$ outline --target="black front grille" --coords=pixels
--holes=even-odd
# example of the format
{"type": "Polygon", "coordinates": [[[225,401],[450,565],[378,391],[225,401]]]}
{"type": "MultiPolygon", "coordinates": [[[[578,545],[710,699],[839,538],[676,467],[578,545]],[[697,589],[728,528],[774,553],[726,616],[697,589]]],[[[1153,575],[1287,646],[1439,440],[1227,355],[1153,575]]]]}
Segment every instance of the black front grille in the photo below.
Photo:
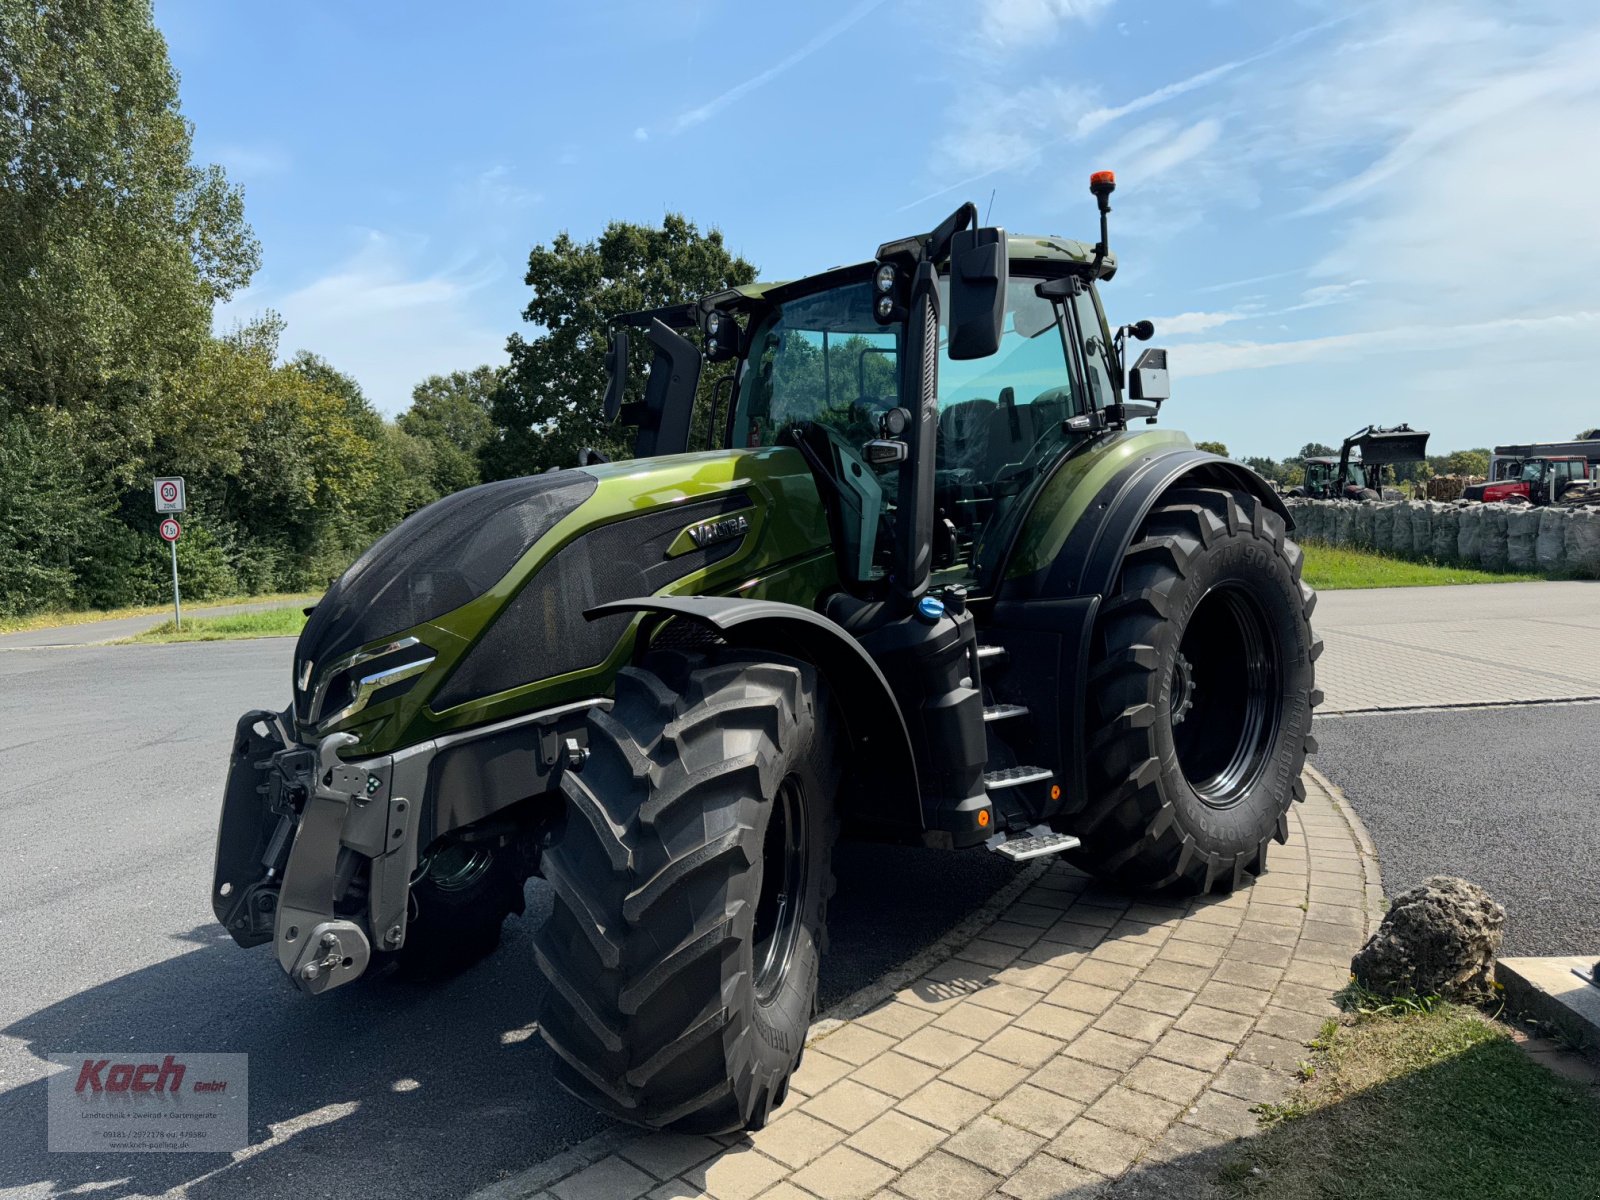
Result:
{"type": "Polygon", "coordinates": [[[732,555],[744,542],[740,537],[668,558],[665,551],[685,527],[750,507],[748,495],[738,491],[712,501],[699,502],[624,520],[588,531],[561,549],[537,571],[457,667],[430,704],[436,712],[531,682],[598,665],[610,654],[631,619],[625,614],[586,621],[583,611],[611,601],[653,594],[670,583],[732,555]]]}
{"type": "MultiPolygon", "coordinates": [[[[567,470],[477,486],[448,496],[416,512],[374,544],[326,593],[307,621],[296,649],[296,675],[308,659],[320,669],[366,644],[438,617],[486,593],[542,535],[590,496],[598,485],[597,477],[583,472],[567,470]]],[[[302,719],[310,690],[298,693],[302,719]]]]}

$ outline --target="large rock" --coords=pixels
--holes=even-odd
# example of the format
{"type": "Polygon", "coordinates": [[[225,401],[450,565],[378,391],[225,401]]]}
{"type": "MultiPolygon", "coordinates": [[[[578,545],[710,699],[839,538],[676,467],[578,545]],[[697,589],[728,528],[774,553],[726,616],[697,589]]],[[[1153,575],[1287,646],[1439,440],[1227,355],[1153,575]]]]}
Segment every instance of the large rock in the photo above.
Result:
{"type": "Polygon", "coordinates": [[[1464,565],[1474,567],[1479,566],[1480,542],[1484,513],[1483,505],[1472,505],[1458,510],[1458,535],[1455,559],[1464,565]]]}
{"type": "Polygon", "coordinates": [[[1501,940],[1506,911],[1483,889],[1461,878],[1437,875],[1396,897],[1380,926],[1351,962],[1352,973],[1363,986],[1383,995],[1412,994],[1474,1003],[1491,997],[1493,962],[1501,940]]]}
{"type": "Polygon", "coordinates": [[[1412,511],[1412,554],[1414,558],[1425,559],[1433,557],[1432,532],[1433,516],[1435,505],[1426,501],[1416,504],[1412,511]]]}
{"type": "Polygon", "coordinates": [[[1569,512],[1564,523],[1565,566],[1568,573],[1585,578],[1600,579],[1600,511],[1586,508],[1569,512]]]}
{"type": "Polygon", "coordinates": [[[1360,549],[1374,549],[1375,505],[1364,501],[1355,503],[1350,506],[1353,510],[1352,534],[1353,544],[1360,549]]]}
{"type": "Polygon", "coordinates": [[[1517,509],[1508,509],[1507,518],[1508,544],[1508,565],[1513,571],[1532,572],[1538,569],[1537,545],[1540,525],[1541,509],[1524,507],[1517,509]]]}
{"type": "Polygon", "coordinates": [[[1450,563],[1456,561],[1459,524],[1461,510],[1451,505],[1430,505],[1431,514],[1432,546],[1431,558],[1440,563],[1450,563]]]}
{"type": "Polygon", "coordinates": [[[1483,506],[1478,551],[1478,564],[1487,571],[1504,572],[1509,566],[1507,506],[1496,504],[1483,506]]]}
{"type": "Polygon", "coordinates": [[[1536,558],[1539,570],[1547,574],[1557,574],[1566,571],[1565,529],[1571,514],[1564,510],[1553,507],[1540,508],[1540,521],[1538,537],[1536,543],[1536,558]]]}
{"type": "Polygon", "coordinates": [[[1392,552],[1396,557],[1409,558],[1414,554],[1414,511],[1419,503],[1415,501],[1405,501],[1396,506],[1392,515],[1391,532],[1391,542],[1392,552]]]}

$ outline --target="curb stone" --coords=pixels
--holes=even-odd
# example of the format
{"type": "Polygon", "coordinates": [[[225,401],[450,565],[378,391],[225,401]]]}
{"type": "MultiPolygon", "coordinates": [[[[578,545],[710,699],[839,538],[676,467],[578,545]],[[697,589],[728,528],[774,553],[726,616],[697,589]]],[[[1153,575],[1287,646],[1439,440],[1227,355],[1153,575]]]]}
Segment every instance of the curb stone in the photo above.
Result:
{"type": "Polygon", "coordinates": [[[1330,997],[1346,982],[1348,961],[1381,916],[1381,886],[1371,840],[1351,808],[1318,771],[1306,770],[1307,801],[1291,810],[1289,843],[1273,849],[1268,873],[1232,895],[1177,899],[1120,893],[1061,863],[1028,870],[927,952],[840,1004],[814,1029],[788,1101],[761,1132],[717,1138],[651,1133],[618,1127],[476,1194],[475,1200],[685,1200],[700,1196],[729,1200],[1000,1195],[1010,1198],[1163,1194],[1211,1161],[1211,1152],[1253,1132],[1257,1107],[1288,1095],[1303,1046],[1337,1010],[1330,997]]]}

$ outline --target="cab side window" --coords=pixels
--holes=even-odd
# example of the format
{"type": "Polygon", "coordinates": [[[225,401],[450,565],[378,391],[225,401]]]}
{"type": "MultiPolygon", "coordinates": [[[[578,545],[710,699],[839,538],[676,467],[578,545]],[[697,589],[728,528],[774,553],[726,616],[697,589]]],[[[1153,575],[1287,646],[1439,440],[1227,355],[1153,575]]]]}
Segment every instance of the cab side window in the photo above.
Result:
{"type": "Polygon", "coordinates": [[[1103,408],[1116,402],[1112,380],[1111,350],[1108,331],[1094,294],[1086,289],[1073,300],[1076,319],[1076,331],[1091,403],[1094,408],[1103,408]]]}

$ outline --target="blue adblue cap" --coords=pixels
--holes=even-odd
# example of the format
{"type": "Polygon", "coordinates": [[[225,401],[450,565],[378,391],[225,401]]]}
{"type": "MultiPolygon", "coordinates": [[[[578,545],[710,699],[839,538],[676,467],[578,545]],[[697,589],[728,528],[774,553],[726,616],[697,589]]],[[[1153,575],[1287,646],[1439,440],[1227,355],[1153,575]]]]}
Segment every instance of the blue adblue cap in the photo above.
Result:
{"type": "Polygon", "coordinates": [[[917,614],[920,619],[930,624],[937,622],[945,615],[945,603],[937,596],[928,595],[921,598],[917,604],[917,614]]]}

